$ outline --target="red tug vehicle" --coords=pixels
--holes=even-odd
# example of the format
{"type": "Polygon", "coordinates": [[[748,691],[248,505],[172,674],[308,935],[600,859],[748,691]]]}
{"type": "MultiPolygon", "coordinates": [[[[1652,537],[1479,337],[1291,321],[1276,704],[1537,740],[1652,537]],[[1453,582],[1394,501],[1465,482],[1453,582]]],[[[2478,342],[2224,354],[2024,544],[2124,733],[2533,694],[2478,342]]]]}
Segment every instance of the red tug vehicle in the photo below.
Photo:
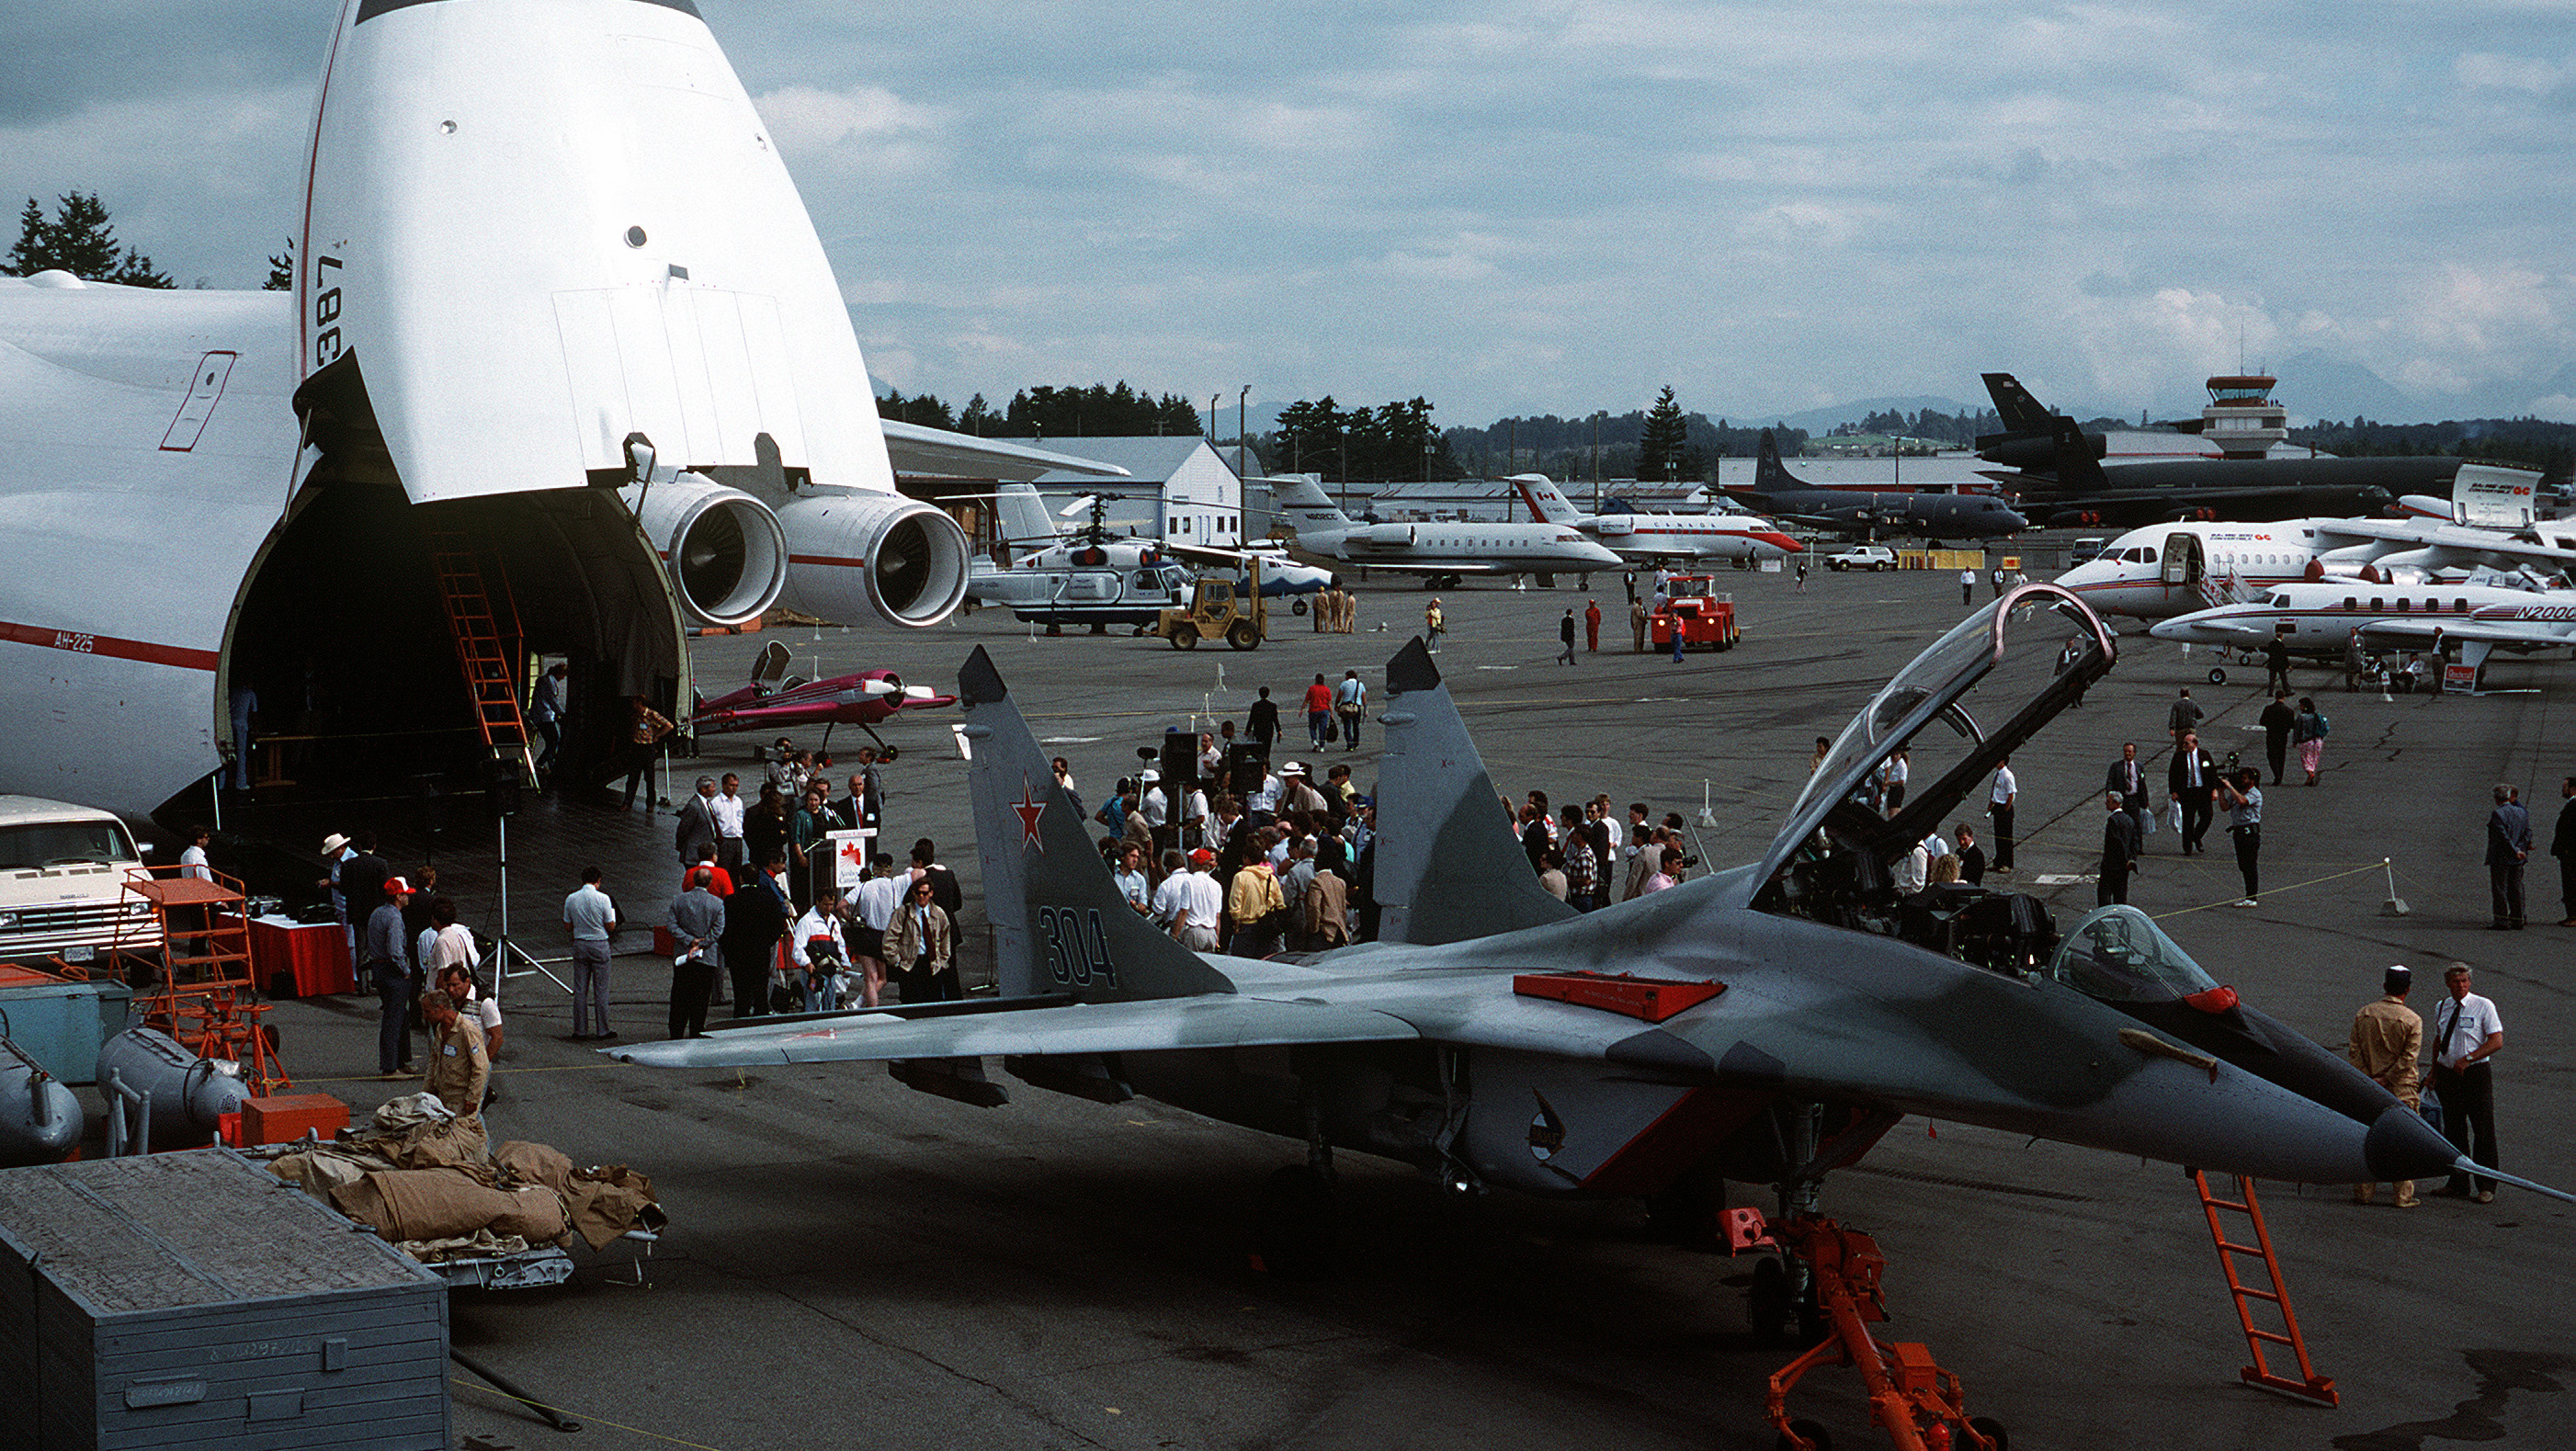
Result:
{"type": "Polygon", "coordinates": [[[1664,587],[1664,605],[1650,616],[1650,642],[1656,650],[1667,651],[1673,648],[1675,631],[1679,631],[1684,649],[1704,648],[1720,651],[1730,650],[1739,642],[1740,634],[1731,594],[1716,590],[1717,578],[1708,574],[1669,577],[1664,587]]]}

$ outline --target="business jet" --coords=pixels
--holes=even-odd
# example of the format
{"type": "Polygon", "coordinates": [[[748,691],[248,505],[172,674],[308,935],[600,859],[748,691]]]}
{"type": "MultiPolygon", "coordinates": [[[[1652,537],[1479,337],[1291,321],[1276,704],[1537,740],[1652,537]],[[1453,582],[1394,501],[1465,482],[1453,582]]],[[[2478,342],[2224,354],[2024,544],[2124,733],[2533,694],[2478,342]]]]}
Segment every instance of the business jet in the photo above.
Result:
{"type": "Polygon", "coordinates": [[[1423,574],[1426,588],[1453,586],[1469,575],[1535,574],[1547,585],[1557,573],[1586,574],[1620,567],[1621,557],[1570,526],[1548,523],[1415,522],[1369,523],[1349,519],[1315,481],[1301,478],[1280,482],[1274,495],[1278,512],[1292,524],[1300,547],[1310,553],[1375,569],[1423,574]]]}
{"type": "Polygon", "coordinates": [[[1681,564],[1778,558],[1803,551],[1804,546],[1780,531],[1770,520],[1745,512],[1718,512],[1703,514],[1646,514],[1619,512],[1596,515],[1580,512],[1544,473],[1509,476],[1537,522],[1574,528],[1618,554],[1623,561],[1652,564],[1681,564]]]}
{"type": "Polygon", "coordinates": [[[2182,615],[2154,624],[2148,633],[2161,639],[2242,649],[2263,646],[2278,637],[2299,655],[2341,657],[2356,641],[2365,648],[2397,648],[2444,653],[2457,644],[2460,665],[2475,672],[2496,648],[2524,654],[2576,644],[2576,591],[2517,588],[2497,584],[2371,585],[2348,581],[2283,584],[2254,599],[2182,615]]]}
{"type": "Polygon", "coordinates": [[[511,752],[505,728],[483,728],[485,703],[514,712],[537,654],[573,662],[565,762],[604,771],[628,732],[633,697],[675,716],[692,695],[687,629],[747,622],[779,602],[827,619],[921,629],[944,620],[964,595],[969,547],[945,513],[902,497],[840,289],[768,129],[694,6],[537,0],[398,5],[345,0],[320,74],[290,292],[149,291],[52,274],[0,281],[0,715],[0,789],[87,801],[132,814],[208,811],[213,773],[258,731],[299,739],[253,766],[329,789],[483,764],[511,752]]]}
{"type": "MultiPolygon", "coordinates": [[[[2542,537],[2418,517],[2403,519],[2303,518],[2270,523],[2178,523],[2143,526],[2117,537],[2095,558],[2061,575],[2057,581],[2102,614],[2156,621],[2257,596],[2279,585],[2344,578],[2367,584],[2416,583],[2481,571],[2528,571],[2546,579],[2576,569],[2576,549],[2541,525],[2542,537]]],[[[2471,484],[2470,471],[2522,473],[2473,465],[2462,471],[2464,489],[2471,484]]]]}

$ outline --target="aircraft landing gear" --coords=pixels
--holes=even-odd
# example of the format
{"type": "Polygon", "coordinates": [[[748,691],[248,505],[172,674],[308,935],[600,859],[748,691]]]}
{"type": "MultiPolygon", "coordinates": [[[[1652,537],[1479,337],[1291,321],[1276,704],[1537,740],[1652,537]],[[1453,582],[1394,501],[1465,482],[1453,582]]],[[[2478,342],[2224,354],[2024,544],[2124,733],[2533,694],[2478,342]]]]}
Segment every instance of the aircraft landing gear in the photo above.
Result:
{"type": "Polygon", "coordinates": [[[1282,1279],[1306,1281],[1325,1279],[1331,1274],[1338,1251],[1338,1207],[1331,1144],[1322,1127],[1320,1105],[1309,1092],[1305,1105],[1309,1153],[1307,1164],[1283,1166],[1265,1182],[1254,1217],[1253,1267],[1282,1279]]]}
{"type": "MultiPolygon", "coordinates": [[[[1824,1338],[1769,1378],[1766,1410],[1783,1451],[1826,1451],[1833,1442],[1821,1424],[1787,1415],[1787,1395],[1808,1370],[1832,1361],[1858,1368],[1868,1388],[1872,1417],[1899,1451],[2009,1451],[2005,1429],[1992,1418],[1967,1416],[1958,1377],[1938,1366],[1922,1344],[1881,1342],[1866,1327],[1887,1318],[1879,1281],[1886,1261],[1871,1237],[1807,1212],[1765,1225],[1758,1210],[1730,1210],[1730,1237],[1738,1249],[1775,1241],[1812,1278],[1815,1305],[1823,1320],[1824,1338]]],[[[1765,1259],[1754,1271],[1757,1326],[1768,1294],[1775,1320],[1787,1295],[1791,1269],[1778,1259],[1765,1259]]]]}

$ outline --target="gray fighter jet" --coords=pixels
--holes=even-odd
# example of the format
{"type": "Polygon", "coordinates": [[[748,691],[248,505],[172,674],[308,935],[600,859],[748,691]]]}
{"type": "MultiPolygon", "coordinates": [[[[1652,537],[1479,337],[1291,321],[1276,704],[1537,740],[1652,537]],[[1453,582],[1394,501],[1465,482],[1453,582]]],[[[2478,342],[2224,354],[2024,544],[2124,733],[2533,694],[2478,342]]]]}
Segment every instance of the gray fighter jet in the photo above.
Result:
{"type": "Polygon", "coordinates": [[[1256,1230],[1271,1265],[1312,1268],[1330,1249],[1330,1156],[1347,1149],[1412,1162],[1453,1190],[1653,1196],[1710,1176],[1776,1186],[1786,1213],[1812,1212],[1824,1173],[1855,1161],[1909,1112],[2262,1179],[2348,1184],[2449,1173],[2457,1155],[2410,1110],[2305,1037],[2244,1005],[2140,912],[2116,906],[2090,914],[2061,937],[2035,898],[1947,883],[1900,897],[1890,868],[2113,661],[2113,638],[2080,602],[2052,585],[2031,584],[1960,623],[1881,690],[1843,731],[1764,860],[1581,917],[1537,888],[1437,669],[1416,640],[1390,664],[1382,834],[1373,866],[1381,939],[1319,954],[1253,960],[1193,953],[1125,905],[993,663],[979,648],[959,676],[983,866],[1001,979],[1000,1000],[759,1023],[691,1040],[608,1049],[631,1062],[673,1067],[904,1060],[907,1082],[949,1093],[939,1061],[995,1054],[1023,1081],[1112,1103],[1136,1093],[1306,1143],[1309,1161],[1273,1177],[1256,1230]],[[1893,819],[1860,806],[1857,793],[1893,749],[1910,744],[1919,791],[1893,819]],[[2072,669],[2054,671],[2070,627],[2085,647],[2072,669]]]}

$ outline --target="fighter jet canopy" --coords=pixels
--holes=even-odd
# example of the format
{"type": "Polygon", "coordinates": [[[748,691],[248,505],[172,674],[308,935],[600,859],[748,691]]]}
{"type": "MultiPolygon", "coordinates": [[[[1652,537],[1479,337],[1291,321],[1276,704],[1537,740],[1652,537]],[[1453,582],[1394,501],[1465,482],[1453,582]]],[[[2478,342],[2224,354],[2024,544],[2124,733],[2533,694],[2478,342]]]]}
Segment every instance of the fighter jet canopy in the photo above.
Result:
{"type": "Polygon", "coordinates": [[[1795,802],[1751,885],[1759,893],[1802,850],[1848,851],[1876,858],[1879,867],[1952,819],[1952,812],[1984,790],[1996,766],[2110,668],[2116,650],[2110,632],[2083,602],[2056,585],[2032,582],[1966,618],[1917,656],[1845,726],[1795,802]],[[1889,817],[1869,808],[1869,792],[1888,760],[1901,748],[1908,752],[1908,791],[1901,811],[1889,817]],[[1948,730],[1924,734],[1936,719],[1948,730]]]}

